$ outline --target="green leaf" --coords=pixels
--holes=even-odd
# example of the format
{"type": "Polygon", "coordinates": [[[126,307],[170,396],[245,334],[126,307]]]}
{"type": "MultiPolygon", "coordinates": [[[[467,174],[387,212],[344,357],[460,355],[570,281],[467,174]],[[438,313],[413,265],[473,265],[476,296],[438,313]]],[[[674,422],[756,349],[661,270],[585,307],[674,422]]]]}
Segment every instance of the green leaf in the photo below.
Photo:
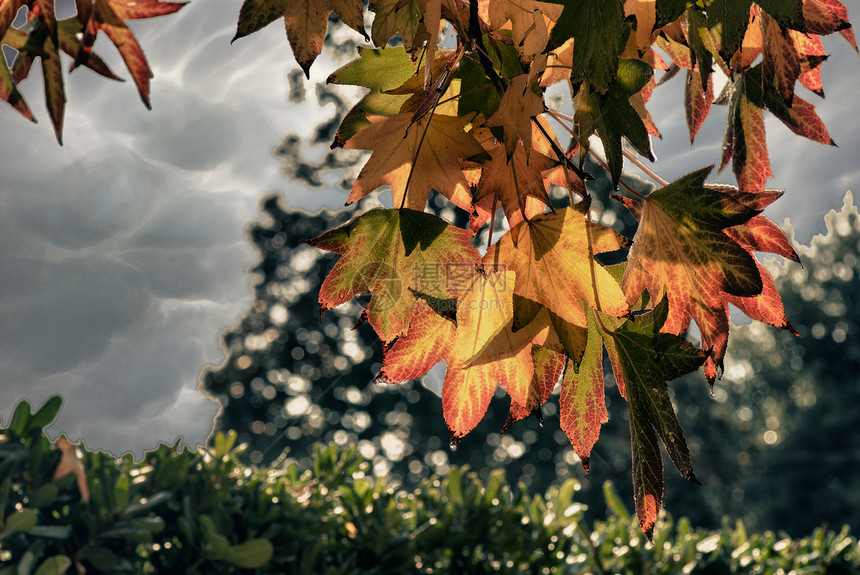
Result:
{"type": "Polygon", "coordinates": [[[216,525],[210,516],[205,514],[200,514],[198,521],[204,541],[204,545],[207,557],[218,560],[223,559],[227,556],[230,550],[230,544],[228,539],[218,532],[216,525]]]}
{"type": "Polygon", "coordinates": [[[134,526],[149,531],[152,533],[160,533],[165,527],[165,520],[159,517],[147,517],[149,518],[135,519],[128,521],[134,526]]]}
{"type": "Polygon", "coordinates": [[[120,475],[117,480],[114,486],[114,501],[116,509],[121,510],[127,506],[129,502],[129,491],[130,481],[128,475],[120,475]]]}
{"type": "Polygon", "coordinates": [[[33,575],[61,575],[67,572],[72,565],[72,561],[67,555],[57,555],[47,559],[41,563],[33,575]]]}
{"type": "Polygon", "coordinates": [[[6,519],[5,530],[8,532],[28,532],[37,525],[39,513],[37,509],[23,509],[10,515],[6,519]]]}
{"type": "Polygon", "coordinates": [[[576,115],[580,126],[580,144],[587,148],[587,138],[596,130],[599,134],[605,153],[613,185],[617,189],[623,166],[622,137],[626,138],[639,153],[652,161],[656,159],[652,151],[650,138],[642,118],[628,99],[643,88],[652,76],[653,72],[649,65],[639,60],[629,59],[621,59],[618,63],[617,76],[608,92],[603,95],[588,91],[584,85],[581,91],[576,115]]]}
{"type": "Polygon", "coordinates": [[[32,495],[30,499],[30,505],[39,509],[49,506],[57,499],[59,492],[58,486],[54,483],[46,483],[37,489],[32,495]]]}
{"type": "Polygon", "coordinates": [[[86,548],[82,554],[82,558],[88,561],[98,570],[104,572],[111,571],[117,564],[119,557],[112,551],[103,547],[90,546],[86,548]]]}
{"type": "Polygon", "coordinates": [[[629,25],[624,17],[624,10],[620,0],[556,0],[552,3],[563,4],[564,9],[550,36],[550,48],[560,46],[573,36],[576,48],[573,53],[571,76],[572,82],[588,81],[599,93],[605,93],[610,87],[617,71],[619,55],[624,48],[629,30],[629,25]]]}
{"type": "Polygon", "coordinates": [[[257,538],[231,547],[224,558],[225,561],[229,563],[245,569],[256,569],[264,566],[270,561],[273,555],[274,551],[273,545],[267,539],[257,538]]]}
{"type": "Polygon", "coordinates": [[[226,433],[219,431],[217,432],[214,439],[215,455],[216,460],[220,460],[228,454],[233,448],[237,439],[238,435],[235,431],[231,430],[226,433]]]}
{"type": "Polygon", "coordinates": [[[693,471],[688,447],[668,393],[666,382],[699,369],[707,355],[679,336],[659,332],[668,314],[668,301],[664,298],[653,310],[626,322],[610,335],[612,342],[606,341],[616,379],[624,384],[628,406],[633,457],[634,494],[638,518],[644,532],[650,538],[662,503],[663,491],[663,469],[658,437],[664,444],[671,459],[683,477],[698,484],[693,471]]]}
{"type": "Polygon", "coordinates": [[[13,413],[9,426],[10,431],[19,437],[25,434],[31,417],[31,404],[26,399],[22,399],[17,405],[13,413]]]}
{"type": "Polygon", "coordinates": [[[395,115],[409,98],[409,95],[390,94],[386,92],[400,86],[416,74],[416,66],[403,47],[389,47],[382,49],[368,49],[359,47],[359,57],[328,76],[327,83],[361,86],[372,89],[344,117],[331,147],[339,147],[361,130],[370,125],[366,115],[395,115]]]}
{"type": "Polygon", "coordinates": [[[45,401],[45,402],[31,418],[28,425],[28,429],[43,429],[53,422],[59,412],[62,405],[62,398],[58,395],[53,395],[45,401]]]}
{"type": "Polygon", "coordinates": [[[66,525],[62,526],[44,525],[37,525],[29,531],[30,535],[52,539],[60,540],[70,538],[72,530],[71,526],[66,525]]]}
{"type": "Polygon", "coordinates": [[[655,4],[656,18],[654,28],[660,28],[676,20],[682,16],[687,9],[689,3],[685,0],[656,0],[655,4]]]}

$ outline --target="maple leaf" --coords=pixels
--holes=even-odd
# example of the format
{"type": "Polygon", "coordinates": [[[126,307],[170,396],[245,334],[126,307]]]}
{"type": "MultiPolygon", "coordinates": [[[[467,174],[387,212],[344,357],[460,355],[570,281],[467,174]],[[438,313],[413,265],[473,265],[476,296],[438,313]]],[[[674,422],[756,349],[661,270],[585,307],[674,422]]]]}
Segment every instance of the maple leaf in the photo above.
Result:
{"type": "Polygon", "coordinates": [[[365,116],[370,115],[388,116],[397,114],[409,98],[407,94],[392,94],[390,91],[401,86],[416,74],[416,66],[404,47],[390,47],[382,49],[370,49],[358,47],[359,58],[338,69],[328,77],[327,83],[342,85],[355,85],[371,89],[344,117],[331,147],[340,147],[362,129],[372,125],[365,116]]]}
{"type": "Polygon", "coordinates": [[[489,127],[501,127],[503,132],[503,139],[508,160],[513,156],[519,141],[524,144],[526,160],[529,156],[532,148],[532,118],[544,112],[543,94],[533,91],[529,75],[523,74],[515,77],[510,81],[501,99],[498,111],[486,122],[489,127]]]}
{"type": "Polygon", "coordinates": [[[723,144],[723,149],[720,170],[724,168],[730,160],[739,186],[742,190],[750,192],[759,192],[764,190],[767,179],[773,176],[771,169],[766,139],[763,108],[753,100],[747,90],[753,83],[746,74],[740,76],[735,84],[733,97],[729,108],[728,119],[723,144]]]}
{"type": "Polygon", "coordinates": [[[796,95],[789,107],[771,84],[761,84],[761,66],[759,65],[746,72],[744,85],[746,92],[751,100],[764,107],[780,120],[785,125],[796,134],[826,145],[835,146],[836,144],[828,132],[823,122],[815,112],[815,106],[796,95]]]}
{"type": "Polygon", "coordinates": [[[615,80],[606,94],[595,93],[583,85],[577,96],[577,103],[574,117],[579,127],[579,143],[586,150],[588,139],[596,129],[603,145],[613,186],[617,188],[623,166],[622,137],[626,138],[640,154],[654,161],[655,157],[651,145],[649,134],[642,117],[630,102],[630,98],[645,87],[653,75],[653,70],[649,65],[639,60],[620,59],[618,63],[618,68],[615,80]]]}
{"type": "Polygon", "coordinates": [[[634,495],[637,515],[641,527],[650,540],[663,499],[663,467],[659,441],[663,443],[671,460],[682,476],[692,482],[700,484],[693,471],[688,447],[668,393],[667,382],[698,369],[705,360],[705,354],[680,337],[665,332],[664,323],[670,313],[670,306],[665,298],[653,310],[626,322],[604,337],[616,380],[623,383],[626,394],[631,435],[634,495]]]}
{"type": "Polygon", "coordinates": [[[39,12],[31,10],[28,14],[28,20],[21,29],[7,28],[2,39],[4,44],[18,50],[11,71],[3,65],[4,71],[0,75],[0,95],[24,116],[32,120],[33,116],[16,85],[27,77],[36,58],[40,58],[47,110],[52,123],[57,140],[61,145],[64,114],[66,101],[59,47],[55,41],[56,35],[56,22],[53,37],[48,28],[38,16],[39,12]]]}
{"type": "Polygon", "coordinates": [[[553,149],[547,140],[536,133],[540,130],[533,125],[532,135],[535,148],[529,159],[522,144],[518,145],[512,157],[508,159],[505,146],[494,139],[487,128],[476,128],[475,135],[482,143],[490,159],[481,165],[480,179],[476,182],[473,202],[475,210],[471,222],[471,227],[474,233],[485,223],[493,211],[493,207],[501,204],[511,227],[522,221],[543,213],[545,208],[551,204],[547,191],[552,183],[564,187],[569,185],[576,191],[584,194],[584,185],[577,174],[570,174],[566,177],[558,161],[552,158],[553,149]]]}
{"type": "Polygon", "coordinates": [[[669,313],[663,329],[668,333],[681,334],[693,318],[700,330],[703,348],[710,350],[711,355],[705,370],[709,382],[713,383],[725,352],[729,331],[727,304],[731,297],[754,297],[762,293],[763,285],[759,267],[749,251],[728,235],[724,230],[745,223],[758,214],[757,210],[716,189],[704,186],[705,179],[714,166],[709,166],[690,173],[653,192],[640,204],[627,199],[621,200],[639,221],[623,279],[624,292],[632,305],[645,288],[653,301],[668,297],[669,313]]]}
{"type": "Polygon", "coordinates": [[[527,330],[512,332],[514,272],[507,270],[494,272],[475,271],[468,284],[459,291],[456,307],[456,324],[433,310],[424,299],[417,302],[414,318],[407,333],[398,339],[386,350],[380,378],[389,381],[402,381],[420,376],[439,361],[446,360],[446,372],[442,391],[443,413],[454,443],[474,428],[484,415],[497,386],[501,384],[511,396],[512,402],[525,406],[531,401],[534,364],[532,358],[532,342],[542,343],[547,330],[537,333],[527,330]]]}
{"type": "Polygon", "coordinates": [[[811,34],[826,35],[838,32],[850,43],[856,52],[858,48],[848,16],[848,11],[844,4],[838,0],[803,0],[803,15],[806,26],[806,31],[811,34]]]}
{"type": "Polygon", "coordinates": [[[563,7],[555,4],[533,0],[489,0],[486,9],[488,16],[488,22],[491,29],[498,29],[509,20],[511,24],[512,36],[514,44],[523,61],[528,61],[534,56],[542,52],[547,45],[549,38],[550,23],[555,22],[562,13],[563,7]]]}
{"type": "Polygon", "coordinates": [[[639,56],[643,55],[651,46],[656,35],[654,32],[657,21],[657,17],[656,4],[655,0],[626,0],[624,4],[624,11],[626,15],[635,17],[636,24],[634,33],[631,37],[639,56]]]}
{"type": "MultiPolygon", "coordinates": [[[[746,30],[750,20],[750,10],[753,0],[714,0],[708,6],[706,11],[709,28],[720,30],[720,42],[719,53],[723,60],[728,62],[741,45],[746,30]]],[[[760,0],[755,3],[783,27],[805,32],[803,4],[802,0],[760,0]]]]}
{"type": "Polygon", "coordinates": [[[483,259],[485,266],[516,271],[515,294],[546,307],[551,312],[570,324],[586,327],[586,318],[582,303],[600,309],[606,313],[617,316],[626,314],[629,308],[615,279],[601,266],[592,260],[589,255],[617,250],[627,245],[627,240],[614,230],[587,221],[583,206],[577,205],[539,216],[515,226],[504,235],[487,252],[483,259]]]}
{"type": "Polygon", "coordinates": [[[83,36],[80,49],[76,57],[76,65],[87,65],[92,55],[92,50],[98,31],[103,31],[117,48],[128,70],[135,82],[141,99],[147,108],[151,108],[149,97],[150,88],[149,83],[153,76],[142,49],[135,36],[125,21],[131,19],[143,19],[170,14],[179,10],[188,2],[163,2],[159,0],[76,0],[77,16],[83,27],[83,36]]]}
{"type": "Polygon", "coordinates": [[[312,246],[340,254],[340,258],[321,286],[319,298],[321,313],[364,293],[371,292],[372,297],[365,311],[368,321],[383,342],[390,342],[407,331],[415,301],[413,290],[442,300],[451,298],[455,274],[464,270],[468,273],[480,262],[480,256],[469,241],[470,235],[467,231],[453,226],[434,215],[407,209],[377,209],[369,212],[308,242],[312,246]]]}
{"type": "Polygon", "coordinates": [[[418,0],[371,0],[369,7],[375,14],[371,34],[374,44],[383,48],[393,36],[399,35],[406,50],[411,54],[431,38],[423,22],[422,12],[418,0]]]}
{"type": "Polygon", "coordinates": [[[512,400],[510,408],[510,414],[502,430],[503,433],[514,423],[536,413],[540,416],[540,407],[547,402],[564,370],[567,360],[565,355],[547,347],[532,344],[531,349],[534,372],[529,387],[528,401],[526,405],[519,404],[512,400]]]}
{"type": "MultiPolygon", "coordinates": [[[[799,263],[800,259],[783,230],[762,213],[744,223],[725,229],[725,233],[750,253],[756,252],[771,253],[799,263]]],[[[743,297],[731,296],[728,301],[737,307],[749,317],[789,331],[797,335],[785,314],[783,303],[769,272],[757,261],[758,270],[762,279],[763,286],[761,294],[753,297],[743,297]]],[[[781,190],[767,190],[757,194],[744,193],[734,186],[709,184],[708,187],[726,194],[755,210],[762,210],[784,194],[781,190]]]]}
{"type": "Polygon", "coordinates": [[[561,45],[571,38],[576,42],[576,48],[573,52],[570,78],[572,82],[588,81],[598,93],[606,93],[614,81],[618,68],[619,55],[625,45],[629,27],[624,17],[624,10],[620,0],[556,0],[552,3],[562,4],[564,9],[550,35],[550,44],[553,48],[561,45]]]}
{"type": "Polygon", "coordinates": [[[432,114],[413,122],[413,113],[402,113],[391,116],[367,116],[371,125],[360,131],[344,144],[346,148],[374,150],[358,177],[347,202],[351,203],[365,196],[383,184],[390,184],[394,205],[419,210],[424,209],[430,190],[434,189],[447,197],[456,205],[466,210],[471,208],[471,196],[468,183],[459,165],[459,160],[483,154],[484,150],[476,139],[463,129],[471,122],[469,118],[432,114]]]}
{"type": "Polygon", "coordinates": [[[296,60],[308,79],[310,67],[322,51],[329,15],[333,12],[337,14],[340,20],[370,40],[364,28],[363,5],[360,0],[245,0],[240,10],[236,33],[231,42],[260,30],[283,16],[287,36],[296,60]]]}

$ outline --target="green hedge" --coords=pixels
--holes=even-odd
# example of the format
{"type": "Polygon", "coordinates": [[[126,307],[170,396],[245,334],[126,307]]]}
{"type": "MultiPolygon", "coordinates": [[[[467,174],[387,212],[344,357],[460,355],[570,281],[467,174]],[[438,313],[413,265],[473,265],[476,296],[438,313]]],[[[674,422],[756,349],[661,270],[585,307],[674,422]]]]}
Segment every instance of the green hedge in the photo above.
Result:
{"type": "Polygon", "coordinates": [[[130,455],[117,459],[106,453],[80,450],[91,498],[84,503],[73,475],[52,480],[62,453],[43,432],[59,410],[59,399],[52,399],[34,413],[26,401],[18,405],[7,428],[0,429],[0,575],[86,573],[289,573],[326,574],[413,573],[701,573],[855,573],[860,571],[860,547],[849,533],[818,530],[800,541],[769,533],[748,536],[741,523],[711,532],[693,529],[685,519],[675,523],[666,515],[655,529],[653,544],[646,541],[633,518],[610,485],[606,484],[607,520],[588,527],[581,520],[584,509],[574,501],[578,483],[572,479],[542,495],[529,495],[523,487],[511,488],[500,471],[484,483],[466,469],[452,468],[447,478],[432,477],[408,493],[367,475],[371,466],[351,449],[317,447],[312,470],[293,467],[250,468],[239,461],[240,448],[234,448],[235,435],[217,435],[212,448],[193,451],[163,444],[136,463],[130,455]]]}

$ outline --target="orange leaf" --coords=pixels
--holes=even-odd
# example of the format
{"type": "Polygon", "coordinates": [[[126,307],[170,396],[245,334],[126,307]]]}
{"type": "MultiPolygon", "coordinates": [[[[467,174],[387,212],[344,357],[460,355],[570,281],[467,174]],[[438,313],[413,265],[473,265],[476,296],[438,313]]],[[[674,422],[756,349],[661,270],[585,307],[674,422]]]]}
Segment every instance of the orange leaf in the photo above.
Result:
{"type": "Polygon", "coordinates": [[[709,114],[713,100],[713,85],[712,76],[708,75],[706,88],[703,88],[701,75],[697,67],[687,71],[685,90],[685,104],[686,118],[690,136],[691,147],[699,130],[709,114]]]}
{"type": "Polygon", "coordinates": [[[502,127],[505,147],[508,159],[512,157],[516,149],[517,143],[522,140],[525,150],[525,155],[528,160],[532,147],[532,125],[531,118],[543,113],[544,109],[543,97],[533,91],[529,75],[523,74],[514,77],[509,83],[501,100],[499,108],[493,116],[489,118],[487,125],[491,127],[502,127]]]}
{"type": "Polygon", "coordinates": [[[561,14],[564,6],[531,0],[490,0],[487,9],[490,29],[498,29],[510,20],[514,45],[523,61],[527,61],[544,50],[549,39],[549,32],[551,24],[555,22],[561,14]]]}
{"type": "Polygon", "coordinates": [[[448,197],[454,204],[469,211],[472,199],[468,183],[459,164],[459,160],[484,153],[483,148],[471,134],[464,130],[470,119],[438,114],[429,115],[413,122],[413,113],[402,113],[391,116],[368,116],[371,125],[360,131],[345,143],[343,147],[373,150],[373,154],[362,169],[353,187],[348,203],[357,201],[385,183],[391,186],[394,206],[423,211],[430,191],[434,189],[448,197]]]}
{"type": "Polygon", "coordinates": [[[587,221],[584,213],[577,207],[568,207],[549,214],[545,214],[515,226],[488,250],[484,258],[484,267],[516,271],[516,294],[541,305],[571,324],[586,327],[585,311],[582,304],[600,309],[606,313],[617,316],[626,314],[629,310],[618,284],[606,270],[589,258],[589,240],[594,254],[617,250],[625,246],[628,240],[613,230],[587,221]],[[600,298],[598,305],[595,290],[600,298]]]}
{"type": "Polygon", "coordinates": [[[764,12],[761,16],[761,22],[763,41],[763,73],[765,78],[774,83],[777,91],[786,103],[790,105],[794,95],[794,86],[801,72],[801,65],[800,58],[790,33],[771,17],[764,12]]]}
{"type": "Polygon", "coordinates": [[[763,284],[758,265],[748,250],[725,232],[726,228],[746,223],[759,212],[728,195],[703,184],[713,166],[697,170],[653,192],[641,205],[625,199],[624,203],[640,221],[628,259],[628,265],[623,278],[624,292],[632,305],[646,288],[653,302],[668,297],[669,311],[662,331],[678,335],[687,329],[691,319],[695,320],[701,334],[703,348],[710,350],[712,355],[705,369],[709,382],[713,382],[724,355],[729,331],[727,304],[731,297],[755,297],[762,293],[763,284]]]}
{"type": "Polygon", "coordinates": [[[147,108],[151,107],[149,99],[149,83],[153,75],[143,51],[134,34],[124,21],[128,19],[140,19],[158,16],[176,12],[184,6],[187,2],[162,2],[158,0],[92,0],[78,0],[78,17],[84,24],[84,33],[81,49],[76,59],[76,65],[86,64],[91,55],[98,31],[103,31],[116,46],[135,82],[142,100],[147,108]]]}

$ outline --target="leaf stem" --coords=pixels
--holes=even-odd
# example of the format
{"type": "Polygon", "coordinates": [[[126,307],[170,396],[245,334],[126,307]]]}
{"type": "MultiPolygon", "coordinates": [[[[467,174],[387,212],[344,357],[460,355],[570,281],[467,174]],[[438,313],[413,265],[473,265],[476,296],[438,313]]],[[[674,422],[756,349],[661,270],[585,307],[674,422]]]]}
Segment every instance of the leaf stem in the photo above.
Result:
{"type": "MultiPolygon", "coordinates": [[[[623,148],[622,153],[624,157],[628,159],[649,177],[662,186],[666,186],[669,182],[660,176],[649,167],[641,161],[637,155],[623,148]]],[[[574,118],[566,114],[553,110],[546,111],[563,126],[570,134],[576,138],[578,137],[574,130],[566,122],[574,123],[574,118]]]]}
{"type": "Polygon", "coordinates": [[[404,209],[406,198],[408,193],[409,185],[411,181],[417,160],[419,154],[434,114],[435,113],[436,105],[434,105],[431,109],[425,126],[420,139],[416,148],[412,163],[410,167],[409,174],[404,189],[400,207],[399,209],[404,209]]]}

